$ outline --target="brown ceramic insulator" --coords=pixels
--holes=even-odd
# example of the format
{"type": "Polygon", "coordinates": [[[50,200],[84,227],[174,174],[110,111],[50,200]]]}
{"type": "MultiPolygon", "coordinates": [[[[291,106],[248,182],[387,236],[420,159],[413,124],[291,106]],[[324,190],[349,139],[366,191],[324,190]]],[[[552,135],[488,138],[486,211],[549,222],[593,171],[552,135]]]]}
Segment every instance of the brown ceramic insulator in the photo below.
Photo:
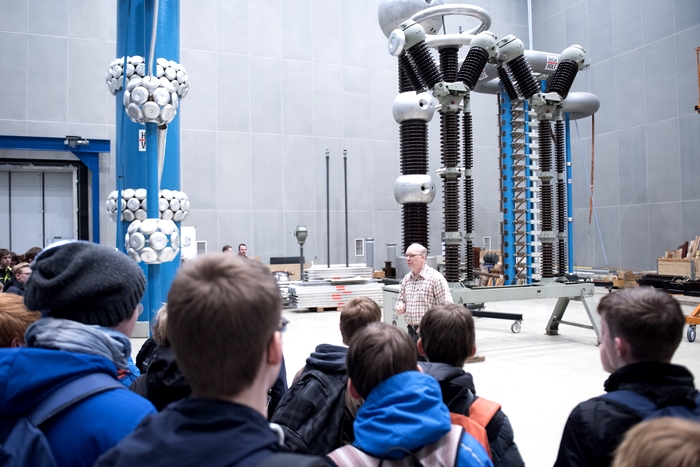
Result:
{"type": "Polygon", "coordinates": [[[457,80],[462,82],[471,90],[474,88],[488,60],[488,52],[484,49],[480,47],[471,47],[457,75],[457,80]]]}
{"type": "Polygon", "coordinates": [[[530,98],[539,91],[539,87],[536,81],[529,63],[523,54],[506,64],[514,76],[519,89],[520,89],[520,94],[526,99],[530,98]]]}
{"type": "Polygon", "coordinates": [[[440,68],[443,78],[446,82],[455,82],[457,79],[458,57],[458,48],[454,47],[444,47],[439,49],[440,64],[440,68]]]}
{"type": "Polygon", "coordinates": [[[419,91],[425,88],[424,86],[405,52],[399,58],[398,62],[399,64],[399,92],[404,93],[402,92],[419,91]]]}
{"type": "Polygon", "coordinates": [[[401,173],[405,175],[421,174],[426,174],[428,170],[428,128],[427,123],[421,120],[407,120],[400,124],[400,156],[401,173]]]}
{"type": "Polygon", "coordinates": [[[406,51],[415,68],[417,71],[417,75],[426,86],[431,89],[435,86],[435,84],[443,80],[435,62],[425,41],[422,41],[406,51]]]}
{"type": "Polygon", "coordinates": [[[423,203],[410,203],[402,205],[403,237],[403,252],[413,243],[419,243],[429,250],[428,217],[428,205],[423,203]]]}
{"type": "Polygon", "coordinates": [[[497,72],[500,82],[501,87],[506,93],[511,101],[514,101],[518,99],[518,95],[516,90],[508,75],[507,71],[502,67],[497,68],[497,72]]]}
{"type": "Polygon", "coordinates": [[[578,66],[575,61],[565,59],[560,62],[555,72],[548,81],[546,89],[546,92],[556,92],[562,99],[562,100],[566,98],[577,74],[578,70],[578,66]]]}

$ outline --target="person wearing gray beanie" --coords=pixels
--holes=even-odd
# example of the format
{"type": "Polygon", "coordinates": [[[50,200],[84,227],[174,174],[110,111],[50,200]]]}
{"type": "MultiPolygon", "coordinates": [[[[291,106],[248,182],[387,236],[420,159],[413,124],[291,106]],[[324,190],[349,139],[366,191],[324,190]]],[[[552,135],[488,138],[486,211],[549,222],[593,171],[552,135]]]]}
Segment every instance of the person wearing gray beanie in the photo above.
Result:
{"type": "Polygon", "coordinates": [[[108,247],[81,241],[71,241],[49,246],[39,254],[31,265],[32,273],[26,284],[24,300],[27,308],[42,312],[42,318],[30,325],[25,332],[26,347],[7,351],[0,349],[0,417],[18,417],[33,413],[39,404],[60,402],[64,410],[52,410],[55,414],[42,430],[57,466],[93,465],[97,458],[115,445],[130,432],[148,415],[156,411],[150,402],[125,388],[139,373],[132,371],[130,336],[142,307],[139,302],[143,296],[146,282],[140,267],[126,255],[108,247]]]}

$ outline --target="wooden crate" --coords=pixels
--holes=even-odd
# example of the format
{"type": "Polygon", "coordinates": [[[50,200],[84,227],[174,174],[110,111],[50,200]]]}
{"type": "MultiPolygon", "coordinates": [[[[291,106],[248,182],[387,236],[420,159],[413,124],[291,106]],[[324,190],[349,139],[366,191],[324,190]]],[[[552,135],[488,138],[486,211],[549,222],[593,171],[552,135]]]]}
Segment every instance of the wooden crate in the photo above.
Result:
{"type": "Polygon", "coordinates": [[[663,275],[685,276],[695,280],[698,267],[696,263],[700,263],[700,262],[692,258],[679,259],[675,258],[658,258],[657,269],[658,274],[663,275]]]}

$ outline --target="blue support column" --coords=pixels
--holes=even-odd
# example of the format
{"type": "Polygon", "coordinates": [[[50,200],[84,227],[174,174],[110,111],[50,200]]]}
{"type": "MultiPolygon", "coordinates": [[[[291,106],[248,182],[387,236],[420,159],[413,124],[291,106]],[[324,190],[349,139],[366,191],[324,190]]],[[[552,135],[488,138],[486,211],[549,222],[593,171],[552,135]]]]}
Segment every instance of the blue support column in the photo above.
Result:
{"type": "Polygon", "coordinates": [[[505,286],[517,284],[518,280],[516,272],[516,247],[514,201],[513,163],[512,112],[511,102],[506,92],[500,92],[501,110],[501,147],[501,176],[503,217],[503,256],[502,261],[505,286]]]}
{"type": "Polygon", "coordinates": [[[567,247],[568,273],[572,275],[574,267],[574,243],[572,202],[572,171],[571,152],[570,129],[570,117],[569,113],[565,113],[565,143],[566,165],[566,195],[567,229],[567,247]]]}

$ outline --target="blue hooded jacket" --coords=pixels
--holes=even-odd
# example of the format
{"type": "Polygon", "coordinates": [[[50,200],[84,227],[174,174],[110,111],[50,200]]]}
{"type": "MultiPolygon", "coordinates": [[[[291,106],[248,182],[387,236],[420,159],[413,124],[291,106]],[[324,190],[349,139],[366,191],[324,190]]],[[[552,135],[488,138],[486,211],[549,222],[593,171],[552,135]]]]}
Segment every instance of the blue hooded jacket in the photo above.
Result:
{"type": "MultiPolygon", "coordinates": [[[[127,390],[115,389],[92,396],[46,424],[43,430],[56,460],[58,466],[92,466],[100,455],[115,445],[136,427],[149,413],[156,413],[153,405],[145,399],[127,390]]],[[[0,349],[0,416],[18,416],[28,411],[37,403],[63,384],[80,377],[98,372],[105,373],[117,379],[116,367],[110,360],[99,356],[64,351],[35,348],[0,349]]]]}
{"type": "MultiPolygon", "coordinates": [[[[443,403],[440,387],[435,379],[417,371],[409,371],[391,377],[373,389],[358,412],[354,425],[355,437],[354,446],[375,457],[380,457],[391,448],[397,446],[413,451],[437,441],[451,430],[450,415],[447,406],[443,403]]],[[[456,466],[494,466],[483,447],[469,434],[465,432],[461,440],[456,466]]],[[[405,457],[405,452],[394,451],[386,457],[395,459],[405,457]]]]}

